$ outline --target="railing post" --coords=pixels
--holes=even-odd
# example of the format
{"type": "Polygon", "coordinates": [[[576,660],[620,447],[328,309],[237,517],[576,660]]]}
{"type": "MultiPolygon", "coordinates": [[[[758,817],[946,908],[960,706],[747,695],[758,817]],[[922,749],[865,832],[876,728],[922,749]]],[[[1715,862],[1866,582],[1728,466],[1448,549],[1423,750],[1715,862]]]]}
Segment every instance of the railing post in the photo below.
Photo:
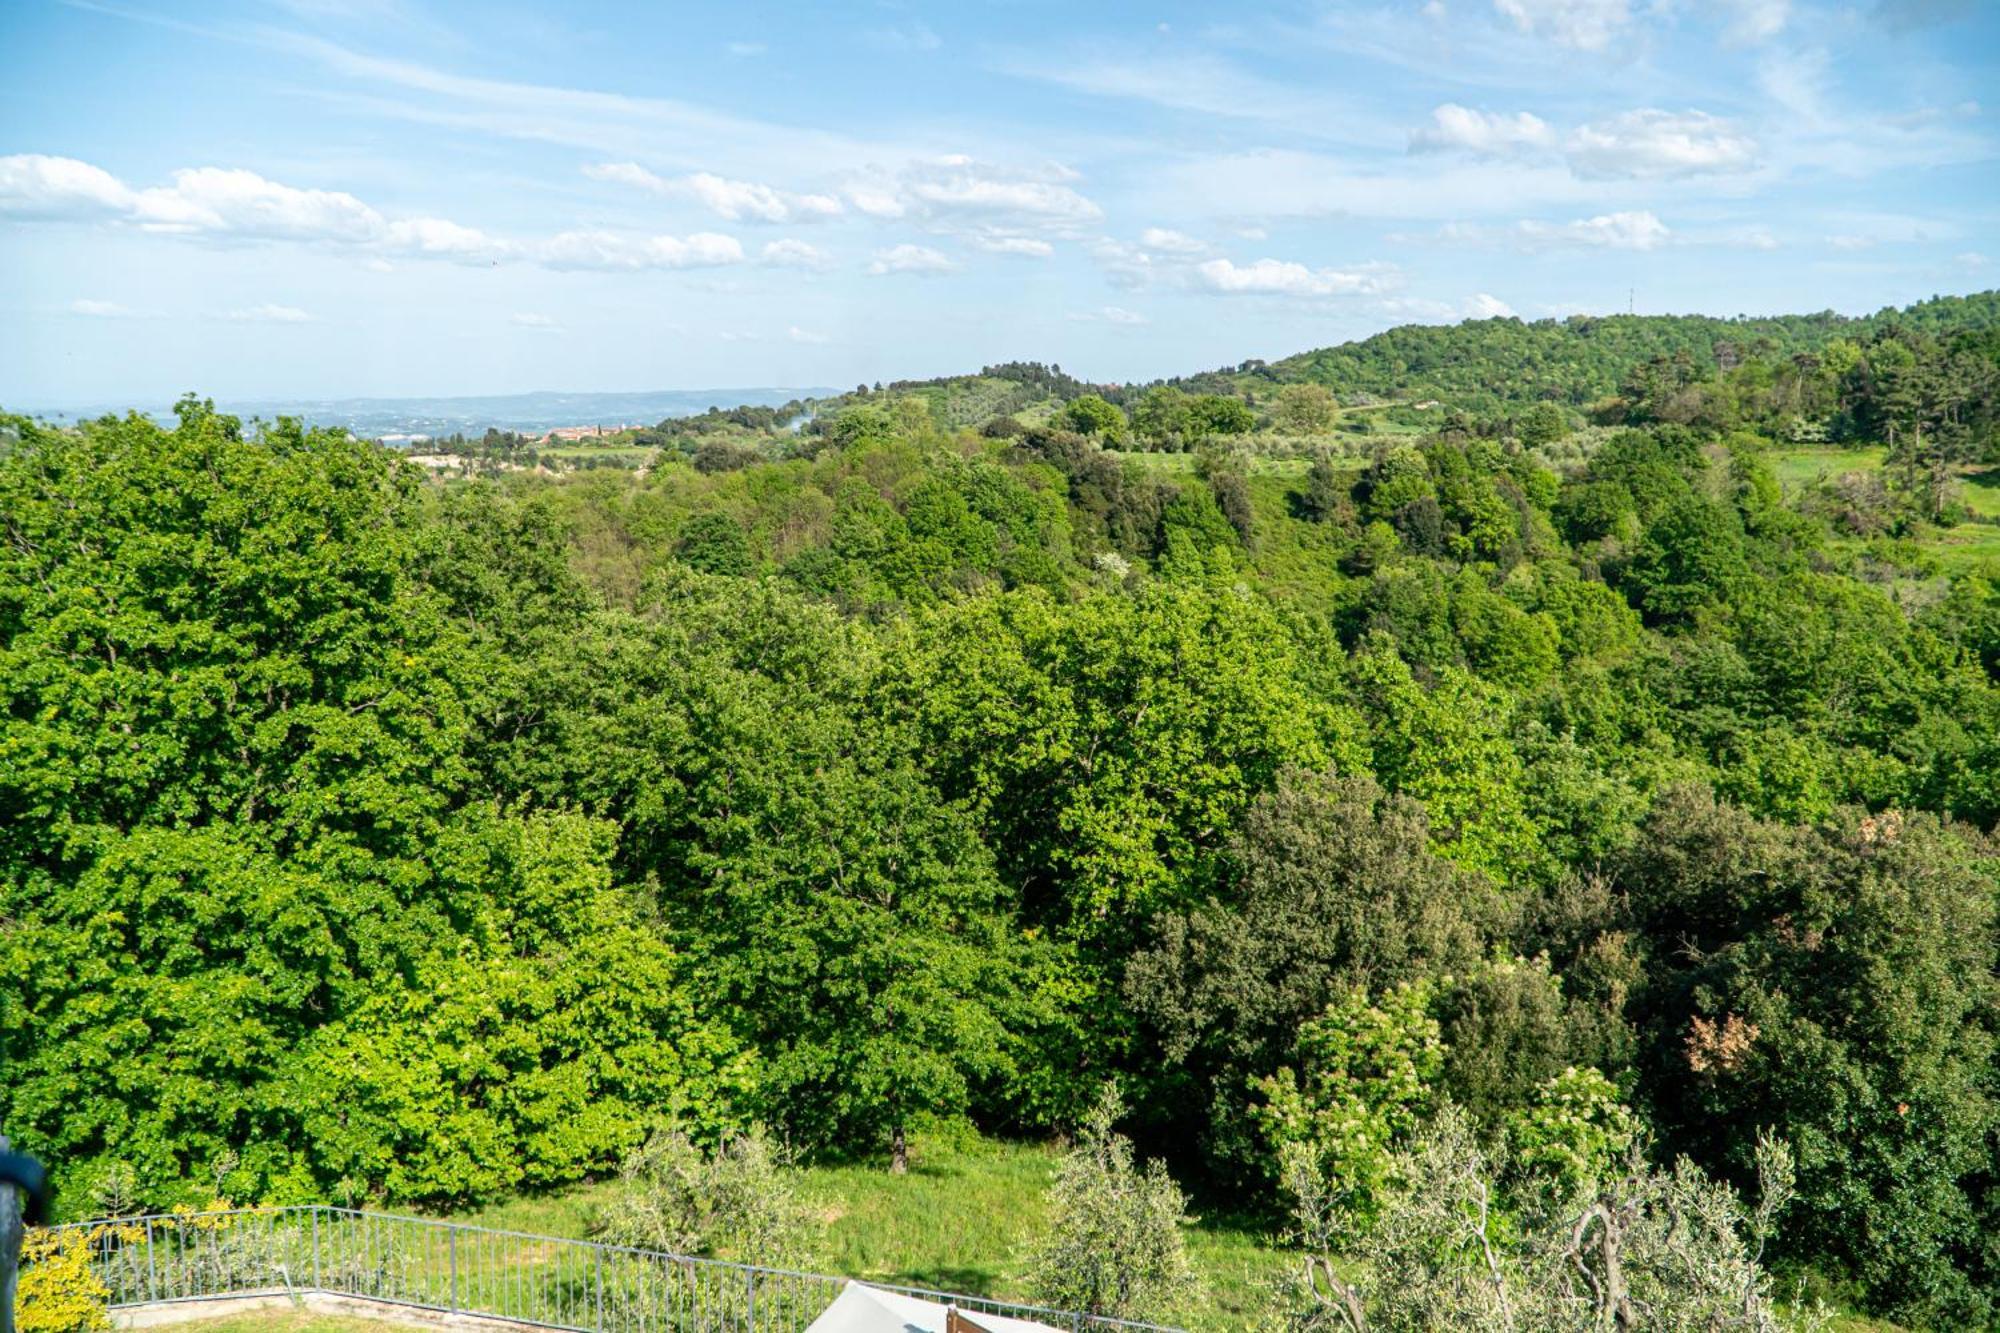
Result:
{"type": "Polygon", "coordinates": [[[159,1298],[153,1220],[149,1215],[145,1221],[148,1275],[148,1298],[150,1302],[157,1302],[159,1298]]]}
{"type": "Polygon", "coordinates": [[[602,1333],[605,1327],[604,1312],[603,1248],[595,1248],[595,1303],[596,1307],[595,1328],[602,1333]]]}
{"type": "Polygon", "coordinates": [[[456,1224],[448,1227],[450,1275],[450,1308],[455,1312],[459,1309],[458,1286],[457,1229],[456,1224]]]}
{"type": "Polygon", "coordinates": [[[314,1291],[322,1290],[320,1247],[320,1219],[322,1207],[315,1204],[312,1208],[312,1284],[314,1291]]]}
{"type": "Polygon", "coordinates": [[[756,1287],[756,1269],[746,1268],[745,1273],[746,1281],[748,1318],[747,1327],[750,1333],[755,1333],[757,1324],[756,1287]]]}

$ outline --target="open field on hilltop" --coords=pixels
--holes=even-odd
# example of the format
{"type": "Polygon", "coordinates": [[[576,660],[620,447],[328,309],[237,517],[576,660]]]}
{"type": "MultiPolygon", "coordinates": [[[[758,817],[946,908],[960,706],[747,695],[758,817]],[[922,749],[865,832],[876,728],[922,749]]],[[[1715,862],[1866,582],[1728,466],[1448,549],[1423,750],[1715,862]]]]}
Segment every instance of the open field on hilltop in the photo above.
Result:
{"type": "MultiPolygon", "coordinates": [[[[1958,497],[1977,518],[1928,532],[1916,544],[1935,557],[1947,573],[1966,572],[2000,560],[2000,466],[1982,466],[1960,471],[1958,497]]],[[[1884,466],[1887,452],[1883,446],[1806,447],[1771,450],[1766,456],[1789,498],[1820,481],[1852,472],[1878,471],[1884,466]]]]}
{"type": "Polygon", "coordinates": [[[1821,480],[1836,477],[1849,472],[1878,470],[1886,457],[1886,449],[1881,446],[1811,447],[1776,449],[1766,455],[1776,476],[1789,496],[1821,480]]]}

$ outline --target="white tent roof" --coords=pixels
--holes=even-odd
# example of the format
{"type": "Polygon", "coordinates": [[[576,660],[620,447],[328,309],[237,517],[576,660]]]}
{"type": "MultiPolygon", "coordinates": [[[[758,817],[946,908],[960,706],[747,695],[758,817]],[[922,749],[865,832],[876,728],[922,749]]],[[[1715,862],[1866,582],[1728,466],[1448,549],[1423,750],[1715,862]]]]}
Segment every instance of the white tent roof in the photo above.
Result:
{"type": "MultiPolygon", "coordinates": [[[[948,1305],[850,1282],[830,1306],[808,1328],[805,1333],[946,1333],[948,1305]]],[[[1068,1333],[1042,1323],[973,1311],[960,1311],[962,1318],[987,1333],[1068,1333]]]]}

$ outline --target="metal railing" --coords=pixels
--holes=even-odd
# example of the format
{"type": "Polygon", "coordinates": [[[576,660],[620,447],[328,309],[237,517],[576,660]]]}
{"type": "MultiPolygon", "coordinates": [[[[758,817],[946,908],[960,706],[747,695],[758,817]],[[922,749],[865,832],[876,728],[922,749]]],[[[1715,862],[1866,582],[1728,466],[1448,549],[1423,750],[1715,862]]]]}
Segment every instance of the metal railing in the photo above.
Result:
{"type": "MultiPolygon", "coordinates": [[[[152,1215],[65,1224],[51,1230],[78,1235],[113,1308],[269,1294],[330,1293],[438,1312],[472,1315],[572,1333],[802,1333],[844,1289],[848,1279],[324,1204],[152,1215]]],[[[1031,1320],[1079,1333],[1178,1333],[1156,1325],[1052,1310],[982,1297],[870,1282],[871,1287],[958,1306],[960,1310],[1031,1320]]]]}

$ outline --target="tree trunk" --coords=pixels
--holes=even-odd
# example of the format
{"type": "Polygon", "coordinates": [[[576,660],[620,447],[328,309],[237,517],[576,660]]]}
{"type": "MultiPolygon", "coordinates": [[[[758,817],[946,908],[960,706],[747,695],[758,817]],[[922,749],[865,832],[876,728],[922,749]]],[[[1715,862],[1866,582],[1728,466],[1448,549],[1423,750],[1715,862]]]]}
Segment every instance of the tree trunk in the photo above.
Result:
{"type": "Polygon", "coordinates": [[[904,1125],[897,1123],[892,1131],[890,1173],[896,1175],[906,1174],[908,1167],[908,1149],[904,1125]]]}

